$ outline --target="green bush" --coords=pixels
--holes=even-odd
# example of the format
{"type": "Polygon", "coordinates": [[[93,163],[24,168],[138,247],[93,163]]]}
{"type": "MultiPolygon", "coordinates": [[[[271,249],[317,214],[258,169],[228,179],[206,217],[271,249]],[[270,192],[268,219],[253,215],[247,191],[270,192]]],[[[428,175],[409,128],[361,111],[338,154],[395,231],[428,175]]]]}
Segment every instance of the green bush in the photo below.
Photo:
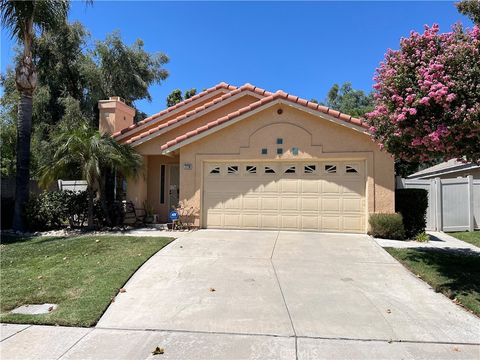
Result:
{"type": "Polygon", "coordinates": [[[417,234],[415,237],[415,241],[420,242],[428,242],[430,240],[430,236],[425,232],[424,232],[417,234]]]}
{"type": "Polygon", "coordinates": [[[44,230],[57,229],[68,224],[72,227],[82,226],[87,218],[87,214],[88,204],[86,192],[60,191],[49,192],[45,191],[39,194],[31,196],[26,208],[26,217],[28,226],[30,230],[44,230]]]}
{"type": "Polygon", "coordinates": [[[371,214],[369,219],[370,229],[369,234],[375,237],[379,238],[401,240],[405,239],[405,231],[402,218],[402,215],[398,213],[392,214],[374,213],[376,214],[371,214]]]}
{"type": "Polygon", "coordinates": [[[402,214],[406,237],[410,239],[414,239],[416,235],[425,232],[426,224],[426,213],[428,206],[428,194],[427,190],[421,189],[397,189],[395,193],[395,211],[402,214]]]}

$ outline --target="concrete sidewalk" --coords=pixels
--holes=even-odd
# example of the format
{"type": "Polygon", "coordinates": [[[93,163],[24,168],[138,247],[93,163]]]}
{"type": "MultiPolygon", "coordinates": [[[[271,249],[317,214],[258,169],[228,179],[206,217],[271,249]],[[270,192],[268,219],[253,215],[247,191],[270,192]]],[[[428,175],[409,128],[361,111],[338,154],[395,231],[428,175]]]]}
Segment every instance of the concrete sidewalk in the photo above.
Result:
{"type": "Polygon", "coordinates": [[[203,360],[238,359],[281,360],[351,359],[478,359],[480,355],[480,347],[476,345],[429,343],[419,342],[407,342],[367,341],[336,339],[323,339],[306,337],[272,336],[163,331],[130,330],[112,329],[17,325],[1,324],[0,331],[2,340],[0,344],[0,356],[2,360],[19,359],[41,360],[74,359],[80,360],[95,359],[135,360],[146,359],[188,359],[203,360]],[[159,356],[151,354],[157,346],[165,352],[159,356]]]}
{"type": "Polygon", "coordinates": [[[428,233],[431,237],[430,241],[424,243],[411,240],[407,241],[373,238],[379,245],[383,247],[404,248],[429,248],[456,251],[462,251],[462,252],[475,254],[476,253],[480,254],[480,248],[456,238],[444,232],[428,231],[428,233]]]}

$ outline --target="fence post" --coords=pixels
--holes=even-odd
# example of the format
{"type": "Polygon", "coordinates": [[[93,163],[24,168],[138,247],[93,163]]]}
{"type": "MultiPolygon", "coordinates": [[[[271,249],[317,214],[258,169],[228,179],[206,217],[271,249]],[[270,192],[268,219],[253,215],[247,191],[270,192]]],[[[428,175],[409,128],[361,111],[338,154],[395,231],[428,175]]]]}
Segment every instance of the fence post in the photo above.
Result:
{"type": "Polygon", "coordinates": [[[473,184],[473,178],[472,174],[467,176],[468,182],[468,207],[469,227],[469,231],[473,232],[474,230],[474,213],[473,184]]]}
{"type": "Polygon", "coordinates": [[[442,188],[441,179],[437,177],[434,180],[435,193],[435,197],[436,209],[435,208],[436,223],[437,231],[443,231],[443,215],[442,210],[443,212],[442,199],[442,188]]]}

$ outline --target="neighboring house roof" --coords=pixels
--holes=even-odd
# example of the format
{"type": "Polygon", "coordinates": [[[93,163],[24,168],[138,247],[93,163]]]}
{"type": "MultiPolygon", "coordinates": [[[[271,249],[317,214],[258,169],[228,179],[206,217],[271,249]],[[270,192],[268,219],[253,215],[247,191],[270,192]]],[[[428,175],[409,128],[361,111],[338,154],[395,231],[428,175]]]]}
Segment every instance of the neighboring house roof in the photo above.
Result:
{"type": "Polygon", "coordinates": [[[449,174],[462,171],[473,169],[480,168],[480,166],[472,163],[467,163],[460,161],[456,159],[452,159],[422,170],[408,176],[407,179],[415,179],[430,178],[445,174],[449,174]]]}
{"type": "Polygon", "coordinates": [[[326,119],[349,127],[364,133],[368,126],[363,120],[354,117],[284,92],[280,90],[273,93],[247,83],[239,88],[225,83],[220,83],[204,92],[150,117],[113,135],[119,140],[129,137],[125,142],[134,146],[151,138],[155,137],[184,122],[193,117],[206,114],[217,105],[243,93],[254,95],[259,100],[246,106],[177,137],[162,145],[161,149],[163,153],[167,153],[231,124],[248,116],[255,112],[259,111],[278,103],[284,103],[314,114],[319,115],[326,119]],[[230,90],[221,96],[215,98],[211,101],[195,108],[166,122],[161,122],[157,127],[152,127],[149,123],[176,109],[180,109],[185,106],[195,98],[199,98],[219,89],[230,90]],[[148,128],[141,131],[143,124],[147,124],[148,128]]]}

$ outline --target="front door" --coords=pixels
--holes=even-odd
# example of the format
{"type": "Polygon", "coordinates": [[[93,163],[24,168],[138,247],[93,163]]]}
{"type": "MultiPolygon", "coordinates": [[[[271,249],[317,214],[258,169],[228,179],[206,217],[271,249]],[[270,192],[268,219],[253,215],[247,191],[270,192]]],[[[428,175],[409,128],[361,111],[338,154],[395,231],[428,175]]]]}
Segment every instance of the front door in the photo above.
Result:
{"type": "Polygon", "coordinates": [[[179,199],[179,165],[170,165],[169,168],[169,185],[168,189],[169,189],[168,195],[169,203],[169,209],[176,208],[178,207],[179,199]]]}

